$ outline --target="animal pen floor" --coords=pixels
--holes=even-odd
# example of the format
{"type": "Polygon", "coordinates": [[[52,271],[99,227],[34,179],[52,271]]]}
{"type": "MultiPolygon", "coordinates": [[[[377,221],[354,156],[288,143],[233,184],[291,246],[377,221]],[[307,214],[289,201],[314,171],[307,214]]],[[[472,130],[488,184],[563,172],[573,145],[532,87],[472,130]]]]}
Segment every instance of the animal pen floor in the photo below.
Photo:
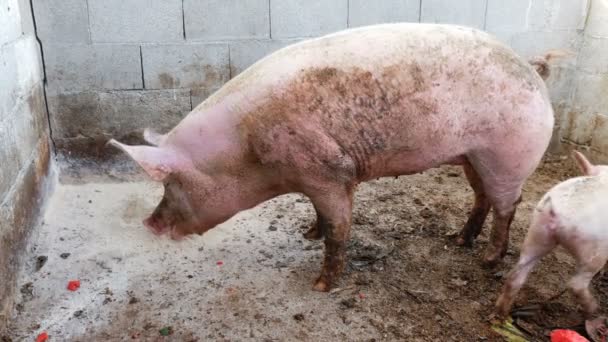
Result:
{"type": "MultiPolygon", "coordinates": [[[[13,341],[33,341],[39,332],[47,331],[52,341],[114,341],[118,340],[219,341],[314,341],[321,340],[344,341],[398,340],[419,341],[499,341],[499,337],[491,331],[488,319],[504,275],[515,262],[533,207],[544,192],[559,181],[575,174],[571,161],[558,158],[543,164],[525,186],[524,199],[514,221],[509,252],[503,264],[493,271],[480,267],[481,256],[488,240],[491,216],[473,249],[455,247],[450,236],[462,227],[472,204],[472,192],[460,168],[446,167],[411,176],[374,181],[361,185],[357,193],[347,270],[330,294],[313,292],[310,287],[321,269],[322,242],[305,240],[301,234],[312,223],[314,216],[310,201],[299,195],[286,195],[244,212],[204,235],[179,243],[155,237],[143,228],[140,221],[153,210],[163,192],[160,186],[137,177],[88,177],[82,174],[64,174],[51,199],[42,222],[33,233],[19,282],[20,296],[10,331],[13,341]],[[65,287],[71,279],[81,280],[81,287],[74,293],[65,287]],[[161,336],[159,329],[170,327],[168,337],[161,336]]],[[[574,268],[570,257],[560,250],[544,259],[518,297],[516,305],[542,302],[561,290],[574,268]]],[[[545,333],[553,327],[572,327],[582,322],[572,295],[568,293],[546,305],[533,317],[518,321],[519,326],[531,333],[534,340],[547,340],[545,333]]],[[[607,302],[608,278],[599,276],[592,283],[602,305],[607,302]]]]}

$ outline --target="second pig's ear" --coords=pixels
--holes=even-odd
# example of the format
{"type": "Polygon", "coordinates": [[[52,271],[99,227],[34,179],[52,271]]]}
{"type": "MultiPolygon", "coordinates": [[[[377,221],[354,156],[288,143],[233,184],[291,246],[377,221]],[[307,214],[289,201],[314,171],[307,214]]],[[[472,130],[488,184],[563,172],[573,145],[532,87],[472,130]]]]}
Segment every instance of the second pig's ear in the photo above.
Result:
{"type": "Polygon", "coordinates": [[[124,151],[143,168],[146,172],[153,180],[161,182],[172,173],[178,171],[184,167],[186,163],[184,158],[173,152],[166,149],[144,145],[134,146],[126,145],[112,139],[107,143],[124,151]]]}
{"type": "Polygon", "coordinates": [[[573,152],[574,157],[577,162],[578,166],[584,175],[589,176],[594,176],[598,174],[598,171],[596,167],[581,153],[577,151],[573,152]]]}

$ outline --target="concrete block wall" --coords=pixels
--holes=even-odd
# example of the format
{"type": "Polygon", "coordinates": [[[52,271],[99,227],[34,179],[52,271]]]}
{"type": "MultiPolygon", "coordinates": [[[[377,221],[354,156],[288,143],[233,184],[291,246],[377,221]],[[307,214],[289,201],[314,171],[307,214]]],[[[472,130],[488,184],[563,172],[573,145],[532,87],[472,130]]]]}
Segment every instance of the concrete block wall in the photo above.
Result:
{"type": "Polygon", "coordinates": [[[591,5],[576,65],[576,72],[573,80],[571,96],[571,104],[564,116],[560,134],[565,142],[575,145],[587,147],[590,151],[591,156],[598,162],[608,163],[608,1],[593,0],[591,5]]]}
{"type": "Polygon", "coordinates": [[[355,0],[34,0],[34,9],[45,56],[49,107],[54,139],[58,147],[84,151],[101,150],[101,144],[109,137],[126,138],[138,136],[144,126],[153,126],[162,131],[168,129],[189,111],[228,80],[265,55],[288,44],[350,27],[387,22],[426,22],[462,24],[486,30],[512,46],[524,57],[530,57],[554,49],[569,49],[575,56],[557,62],[548,83],[558,118],[554,145],[558,145],[564,121],[568,120],[575,82],[598,81],[594,79],[579,79],[578,52],[582,49],[601,49],[602,44],[586,37],[585,30],[590,4],[601,0],[377,0],[373,1],[355,0]]]}
{"type": "Polygon", "coordinates": [[[0,337],[8,320],[13,301],[18,261],[30,229],[34,224],[44,199],[44,193],[49,183],[48,172],[51,152],[49,136],[48,120],[43,88],[43,71],[40,46],[36,39],[34,24],[28,0],[6,0],[0,6],[0,75],[0,273],[0,337]]]}
{"type": "MultiPolygon", "coordinates": [[[[43,46],[50,120],[54,139],[59,149],[77,153],[101,155],[109,151],[102,146],[108,138],[137,139],[143,127],[152,126],[162,131],[169,129],[194,107],[239,72],[268,53],[296,40],[279,38],[271,39],[271,3],[267,0],[220,0],[213,1],[181,0],[34,0],[34,15],[38,24],[38,34],[43,46]]],[[[324,1],[318,1],[318,6],[310,15],[314,16],[326,10],[324,1]]],[[[277,35],[288,37],[290,25],[286,20],[285,27],[277,30],[277,35]]],[[[292,12],[307,2],[293,3],[288,6],[292,12]]],[[[325,27],[310,31],[312,35],[325,27]]],[[[280,16],[276,16],[277,23],[284,19],[280,16]]],[[[328,31],[335,27],[329,24],[328,31]]]]}

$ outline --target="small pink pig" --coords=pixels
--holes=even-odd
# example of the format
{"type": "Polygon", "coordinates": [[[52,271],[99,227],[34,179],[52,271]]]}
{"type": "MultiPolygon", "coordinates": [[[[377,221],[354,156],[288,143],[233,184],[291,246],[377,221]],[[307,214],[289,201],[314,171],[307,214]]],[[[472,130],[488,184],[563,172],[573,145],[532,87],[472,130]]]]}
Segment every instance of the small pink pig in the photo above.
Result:
{"type": "Polygon", "coordinates": [[[122,149],[141,165],[153,179],[165,184],[164,198],[144,224],[157,234],[166,233],[175,238],[195,233],[201,234],[242,211],[281,194],[297,192],[310,198],[317,213],[317,222],[304,236],[325,241],[325,259],[321,274],[314,285],[315,290],[326,291],[345,265],[347,243],[350,233],[354,194],[358,184],[375,178],[413,174],[446,164],[462,166],[475,194],[475,205],[457,240],[458,245],[470,245],[479,234],[491,208],[494,213],[494,225],[484,261],[491,265],[500,261],[508,249],[508,233],[525,180],[533,173],[547,148],[553,131],[554,115],[544,80],[549,74],[547,61],[551,55],[529,62],[493,37],[479,30],[453,25],[401,23],[350,29],[288,46],[262,59],[233,79],[197,107],[166,135],[146,131],[145,137],[153,146],[128,146],[112,140],[112,144],[122,149]]]}
{"type": "Polygon", "coordinates": [[[584,175],[561,182],[544,195],[537,206],[533,215],[531,224],[521,250],[519,261],[509,275],[496,304],[497,313],[502,317],[508,315],[515,297],[535,265],[541,258],[560,245],[575,258],[577,265],[577,272],[568,284],[570,288],[577,297],[585,313],[590,316],[599,306],[589,290],[589,282],[603,267],[608,259],[608,166],[592,165],[579,151],[573,154],[584,175]]]}

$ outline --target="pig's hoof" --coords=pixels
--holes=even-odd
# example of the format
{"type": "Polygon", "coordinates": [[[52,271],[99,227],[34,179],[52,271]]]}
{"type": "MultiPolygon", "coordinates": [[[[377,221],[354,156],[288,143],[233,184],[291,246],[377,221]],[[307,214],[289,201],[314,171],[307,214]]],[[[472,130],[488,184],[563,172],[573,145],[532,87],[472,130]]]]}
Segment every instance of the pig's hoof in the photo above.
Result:
{"type": "Polygon", "coordinates": [[[320,240],[322,237],[322,235],[316,224],[315,223],[305,234],[304,232],[303,237],[309,240],[320,240]]]}
{"type": "Polygon", "coordinates": [[[457,235],[455,240],[455,244],[458,246],[470,248],[472,247],[473,243],[471,239],[468,239],[460,235],[457,235]]]}
{"type": "Polygon", "coordinates": [[[587,319],[589,319],[593,317],[598,310],[599,308],[599,304],[598,306],[597,302],[594,301],[591,303],[583,305],[583,316],[587,319]]]}
{"type": "Polygon", "coordinates": [[[484,266],[488,268],[492,268],[498,265],[506,255],[507,250],[507,246],[500,247],[490,246],[486,251],[482,263],[483,261],[484,266]]]}
{"type": "Polygon", "coordinates": [[[502,259],[500,255],[500,253],[487,253],[484,257],[482,261],[483,266],[487,268],[493,268],[497,266],[500,262],[502,259]]]}
{"type": "Polygon", "coordinates": [[[497,317],[497,318],[502,319],[506,318],[510,311],[509,305],[505,302],[504,298],[501,295],[497,301],[495,305],[494,310],[491,314],[497,317]]]}
{"type": "Polygon", "coordinates": [[[500,311],[494,311],[489,315],[488,320],[494,320],[503,321],[509,318],[508,311],[507,313],[500,311]]]}
{"type": "Polygon", "coordinates": [[[323,292],[329,292],[330,288],[330,285],[324,280],[320,278],[319,278],[314,285],[313,288],[314,291],[323,292]]]}

